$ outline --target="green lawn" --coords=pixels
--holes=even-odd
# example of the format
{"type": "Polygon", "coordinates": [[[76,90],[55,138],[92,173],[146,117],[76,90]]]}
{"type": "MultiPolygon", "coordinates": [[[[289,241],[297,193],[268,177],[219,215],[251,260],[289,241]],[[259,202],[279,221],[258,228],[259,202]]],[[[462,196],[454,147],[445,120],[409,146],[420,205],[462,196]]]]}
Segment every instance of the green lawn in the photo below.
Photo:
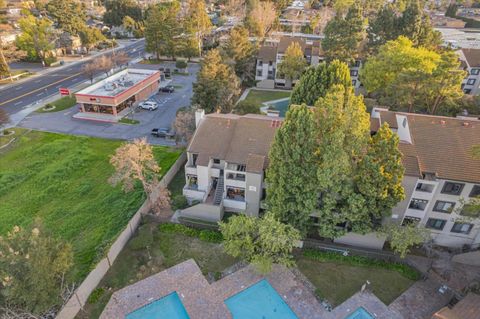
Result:
{"type": "MultiPolygon", "coordinates": [[[[8,128],[10,129],[6,129],[6,131],[13,131],[16,133],[8,135],[4,136],[5,135],[0,135],[0,147],[1,147],[5,145],[15,138],[16,139],[20,137],[23,134],[29,130],[22,128],[8,128]]],[[[0,154],[1,156],[1,152],[0,154]]]]}
{"type": "Polygon", "coordinates": [[[362,285],[368,280],[371,284],[369,287],[378,298],[388,305],[415,282],[403,276],[398,272],[394,270],[384,269],[375,267],[365,266],[350,265],[339,262],[321,262],[302,257],[297,257],[297,265],[301,272],[315,285],[317,294],[322,298],[326,298],[332,306],[337,306],[344,301],[360,290],[362,285]]]}
{"type": "Polygon", "coordinates": [[[290,97],[291,93],[292,92],[286,91],[277,91],[257,90],[250,90],[245,100],[250,101],[257,103],[260,107],[263,102],[279,99],[290,97]]]}
{"type": "Polygon", "coordinates": [[[147,223],[140,227],[137,236],[130,240],[96,290],[96,296],[91,297],[83,312],[78,315],[78,319],[89,319],[98,318],[113,292],[137,281],[191,258],[195,259],[205,275],[209,273],[213,275],[234,264],[236,260],[224,253],[221,244],[209,243],[196,238],[176,233],[164,233],[160,231],[155,223],[147,223]],[[152,239],[146,240],[153,233],[152,239]],[[149,249],[145,248],[150,241],[149,249]]]}
{"type": "Polygon", "coordinates": [[[64,110],[72,107],[76,104],[76,100],[74,96],[65,96],[53,102],[49,103],[43,108],[39,109],[38,112],[43,113],[52,112],[56,112],[64,110]],[[46,109],[45,107],[50,104],[56,108],[50,109],[46,109]]]}
{"type": "MultiPolygon", "coordinates": [[[[54,235],[72,243],[74,250],[74,268],[70,277],[78,282],[94,267],[96,262],[104,256],[105,249],[112,243],[141,204],[143,200],[143,195],[140,189],[127,194],[123,193],[120,187],[113,188],[107,181],[113,170],[108,158],[121,143],[119,141],[32,131],[23,135],[6,150],[0,150],[0,235],[4,234],[15,225],[27,226],[37,217],[41,218],[47,230],[54,235]]],[[[180,151],[164,147],[156,147],[154,151],[164,174],[180,155],[180,151]]]]}
{"type": "Polygon", "coordinates": [[[119,120],[119,123],[130,125],[140,124],[139,123],[141,122],[138,120],[126,118],[124,117],[119,120]]]}

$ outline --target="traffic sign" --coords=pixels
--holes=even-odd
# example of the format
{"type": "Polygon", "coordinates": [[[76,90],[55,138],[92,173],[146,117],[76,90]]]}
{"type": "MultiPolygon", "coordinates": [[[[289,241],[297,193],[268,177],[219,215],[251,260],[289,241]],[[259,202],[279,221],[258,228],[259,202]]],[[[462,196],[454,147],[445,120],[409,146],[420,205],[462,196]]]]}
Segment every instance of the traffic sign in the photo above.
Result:
{"type": "Polygon", "coordinates": [[[59,89],[60,95],[68,95],[66,96],[70,95],[70,90],[66,88],[61,88],[59,89]]]}

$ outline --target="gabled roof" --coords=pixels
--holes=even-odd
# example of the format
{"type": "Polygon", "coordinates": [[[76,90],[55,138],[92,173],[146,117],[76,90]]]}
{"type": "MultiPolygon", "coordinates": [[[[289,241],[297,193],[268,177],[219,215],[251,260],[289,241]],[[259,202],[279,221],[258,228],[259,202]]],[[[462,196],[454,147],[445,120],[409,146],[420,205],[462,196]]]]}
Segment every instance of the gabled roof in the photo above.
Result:
{"type": "Polygon", "coordinates": [[[480,67],[480,49],[465,49],[467,48],[461,49],[461,50],[467,62],[470,67],[480,67]]]}
{"type": "Polygon", "coordinates": [[[257,57],[263,61],[274,61],[276,60],[277,46],[261,46],[258,52],[258,53],[257,57]]]}
{"type": "Polygon", "coordinates": [[[442,308],[441,310],[434,314],[433,319],[476,319],[480,318],[480,295],[469,293],[466,297],[461,300],[451,309],[447,307],[442,308]]]}
{"type": "Polygon", "coordinates": [[[396,114],[407,116],[412,143],[400,142],[399,147],[404,156],[403,161],[406,170],[405,175],[417,176],[421,173],[435,173],[438,178],[476,183],[480,183],[480,159],[473,158],[471,151],[473,146],[480,145],[480,120],[446,117],[387,111],[380,111],[380,119],[382,123],[396,124],[396,114]]]}
{"type": "Polygon", "coordinates": [[[282,37],[278,45],[277,53],[283,54],[286,50],[292,43],[297,42],[300,46],[303,52],[305,52],[305,49],[307,45],[305,40],[303,38],[293,37],[282,37]]]}
{"type": "Polygon", "coordinates": [[[203,118],[188,148],[188,152],[200,154],[198,158],[205,162],[205,158],[213,158],[222,159],[231,163],[242,164],[247,166],[247,171],[259,173],[265,169],[268,164],[268,153],[276,131],[282,122],[282,119],[259,115],[250,114],[242,116],[231,114],[209,114],[203,118]]]}

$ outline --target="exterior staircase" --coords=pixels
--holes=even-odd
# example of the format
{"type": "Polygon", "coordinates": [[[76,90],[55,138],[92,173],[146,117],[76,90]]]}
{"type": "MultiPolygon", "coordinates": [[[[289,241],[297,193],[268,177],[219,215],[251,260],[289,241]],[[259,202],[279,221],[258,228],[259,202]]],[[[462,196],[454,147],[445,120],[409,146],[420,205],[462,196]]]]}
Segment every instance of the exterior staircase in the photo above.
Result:
{"type": "Polygon", "coordinates": [[[221,170],[216,187],[214,196],[213,203],[215,205],[219,205],[222,203],[224,188],[224,181],[223,170],[221,170]]]}

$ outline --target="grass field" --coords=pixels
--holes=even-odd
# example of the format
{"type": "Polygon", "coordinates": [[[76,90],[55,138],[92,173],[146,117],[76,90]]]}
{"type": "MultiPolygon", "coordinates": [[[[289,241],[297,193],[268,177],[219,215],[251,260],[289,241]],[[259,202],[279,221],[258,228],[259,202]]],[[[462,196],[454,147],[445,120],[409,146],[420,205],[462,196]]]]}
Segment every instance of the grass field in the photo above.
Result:
{"type": "Polygon", "coordinates": [[[322,298],[327,299],[332,306],[337,306],[344,301],[360,290],[362,285],[368,280],[371,284],[369,287],[378,298],[383,302],[388,305],[415,282],[403,276],[396,271],[387,269],[368,267],[370,266],[356,266],[340,263],[342,262],[321,262],[309,259],[300,256],[297,260],[297,265],[301,272],[315,285],[317,294],[322,298]]]}
{"type": "Polygon", "coordinates": [[[250,101],[257,103],[260,107],[263,102],[279,99],[290,97],[291,93],[292,92],[286,91],[281,91],[255,90],[250,90],[245,100],[250,101]]]}
{"type": "MultiPolygon", "coordinates": [[[[6,233],[13,225],[27,226],[37,217],[41,218],[47,230],[52,234],[72,243],[74,250],[74,268],[70,277],[78,282],[86,275],[100,258],[104,256],[105,249],[111,244],[143,201],[143,193],[139,190],[126,194],[118,187],[114,188],[106,181],[113,172],[113,168],[109,163],[109,157],[122,142],[118,141],[31,131],[23,135],[8,148],[0,151],[0,235],[6,233]]],[[[180,152],[158,146],[154,151],[164,174],[178,157],[180,152]]]]}
{"type": "Polygon", "coordinates": [[[76,98],[71,96],[65,96],[53,102],[49,103],[51,105],[55,107],[56,108],[51,109],[47,109],[43,108],[39,109],[38,112],[43,113],[53,112],[57,112],[73,107],[76,103],[76,98]]]}
{"type": "Polygon", "coordinates": [[[77,315],[77,319],[91,319],[99,317],[103,309],[108,302],[113,292],[137,281],[189,259],[194,258],[204,274],[215,274],[234,264],[236,260],[224,253],[221,244],[209,243],[196,238],[176,233],[164,233],[160,231],[155,223],[147,223],[139,228],[137,235],[126,246],[100,284],[84,311],[77,315]],[[149,245],[149,249],[144,248],[149,245]],[[153,237],[146,240],[149,236],[153,237]]]}

